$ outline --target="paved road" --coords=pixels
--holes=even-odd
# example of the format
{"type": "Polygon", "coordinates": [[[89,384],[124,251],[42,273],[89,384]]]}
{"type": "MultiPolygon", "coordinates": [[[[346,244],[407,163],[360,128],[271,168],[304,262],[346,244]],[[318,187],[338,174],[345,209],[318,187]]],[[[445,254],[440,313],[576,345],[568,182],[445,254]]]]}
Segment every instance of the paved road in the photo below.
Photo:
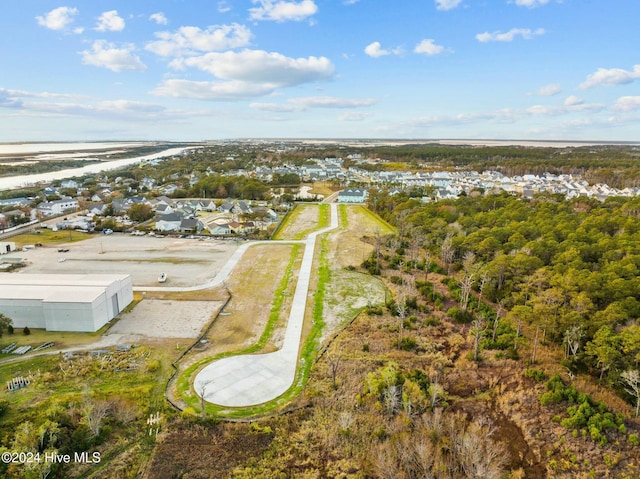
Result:
{"type": "Polygon", "coordinates": [[[193,286],[178,287],[166,286],[134,286],[133,291],[143,291],[180,292],[197,291],[219,286],[223,284],[228,278],[248,248],[256,245],[267,244],[273,245],[274,243],[281,244],[304,244],[306,241],[286,240],[266,240],[262,241],[255,241],[242,244],[233,254],[212,280],[205,283],[193,286]]]}
{"type": "Polygon", "coordinates": [[[294,382],[303,325],[315,250],[316,237],[338,227],[337,204],[331,204],[331,224],[327,228],[311,233],[305,241],[305,249],[288,321],[282,348],[272,353],[227,357],[212,363],[204,368],[195,378],[194,387],[196,393],[207,401],[219,405],[233,407],[244,407],[260,404],[276,398],[288,390],[294,382]]]}

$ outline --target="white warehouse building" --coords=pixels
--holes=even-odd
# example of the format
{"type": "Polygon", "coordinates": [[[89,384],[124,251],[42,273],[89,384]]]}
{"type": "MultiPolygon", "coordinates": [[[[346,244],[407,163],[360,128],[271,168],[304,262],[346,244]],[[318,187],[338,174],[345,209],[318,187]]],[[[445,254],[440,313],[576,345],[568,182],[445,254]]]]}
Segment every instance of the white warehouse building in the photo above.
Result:
{"type": "Polygon", "coordinates": [[[133,294],[131,276],[123,274],[102,274],[98,275],[86,274],[22,274],[0,273],[0,313],[12,319],[14,328],[38,328],[55,331],[95,332],[115,317],[128,305],[133,301],[133,294]]]}

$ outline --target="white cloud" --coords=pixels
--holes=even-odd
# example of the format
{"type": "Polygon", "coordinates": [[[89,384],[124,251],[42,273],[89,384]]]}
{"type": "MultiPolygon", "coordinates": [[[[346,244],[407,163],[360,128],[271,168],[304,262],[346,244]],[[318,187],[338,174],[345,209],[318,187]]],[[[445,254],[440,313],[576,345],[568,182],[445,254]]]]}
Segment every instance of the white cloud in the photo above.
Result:
{"type": "Polygon", "coordinates": [[[24,90],[15,90],[5,89],[0,87],[0,93],[5,92],[9,96],[19,98],[56,98],[73,99],[77,99],[84,98],[83,96],[75,94],[68,94],[45,92],[32,92],[24,90]]]}
{"type": "Polygon", "coordinates": [[[276,89],[274,85],[254,83],[242,81],[200,82],[177,79],[166,80],[150,93],[159,96],[179,98],[188,98],[201,100],[224,101],[230,101],[262,96],[272,93],[276,89]]]}
{"type": "Polygon", "coordinates": [[[463,0],[435,0],[436,2],[436,9],[439,10],[445,11],[453,9],[457,7],[462,1],[463,0]]]}
{"type": "Polygon", "coordinates": [[[205,30],[192,26],[182,26],[175,32],[159,32],[155,34],[159,40],[148,43],[144,48],[160,56],[178,56],[188,54],[194,54],[198,52],[210,52],[237,48],[249,45],[252,36],[251,32],[247,27],[238,24],[210,26],[205,30]]]}
{"type": "Polygon", "coordinates": [[[286,113],[300,111],[300,109],[297,105],[291,104],[264,103],[263,103],[251,103],[249,106],[254,109],[271,112],[278,113],[286,113]]]}
{"type": "Polygon", "coordinates": [[[317,97],[301,97],[288,99],[286,104],[266,103],[254,103],[250,105],[252,108],[272,112],[291,112],[302,111],[313,108],[333,108],[337,109],[367,107],[376,103],[375,99],[368,98],[362,99],[353,99],[323,96],[317,97]]]}
{"type": "Polygon", "coordinates": [[[304,97],[291,99],[288,101],[301,106],[304,108],[353,108],[370,106],[376,103],[376,100],[371,98],[359,99],[352,99],[332,97],[324,96],[319,97],[304,97]]]}
{"type": "Polygon", "coordinates": [[[74,17],[78,14],[78,9],[64,6],[52,10],[43,16],[37,16],[36,19],[39,25],[52,30],[58,30],[56,31],[65,30],[74,21],[74,17]]]}
{"type": "Polygon", "coordinates": [[[635,80],[640,79],[640,64],[634,66],[632,71],[616,68],[608,69],[600,68],[595,72],[589,75],[585,81],[580,86],[581,89],[587,89],[602,85],[612,86],[631,83],[635,80]]]}
{"type": "Polygon", "coordinates": [[[358,121],[362,121],[371,116],[369,113],[359,112],[346,112],[341,115],[338,118],[339,121],[352,121],[354,122],[358,121]]]}
{"type": "Polygon", "coordinates": [[[0,87],[0,108],[21,108],[23,105],[22,101],[18,97],[15,93],[10,90],[5,89],[0,87]]]}
{"type": "Polygon", "coordinates": [[[518,28],[514,28],[506,32],[501,32],[497,31],[492,33],[487,32],[481,33],[476,35],[476,39],[481,42],[512,42],[518,35],[525,39],[531,39],[535,36],[543,35],[546,31],[541,28],[535,30],[518,28]]]}
{"type": "Polygon", "coordinates": [[[527,112],[533,115],[553,116],[563,114],[564,110],[556,106],[548,105],[534,105],[526,109],[527,112]]]}
{"type": "Polygon", "coordinates": [[[521,6],[529,8],[533,8],[545,5],[550,1],[548,0],[515,0],[515,4],[518,6],[521,6]]]}
{"type": "Polygon", "coordinates": [[[558,94],[562,91],[560,85],[556,84],[551,84],[540,87],[537,91],[527,93],[527,96],[535,96],[533,95],[542,96],[552,96],[558,94]]]}
{"type": "Polygon", "coordinates": [[[429,56],[433,56],[442,53],[445,49],[443,46],[437,45],[433,39],[423,39],[414,49],[414,53],[425,54],[429,56]]]}
{"type": "Polygon", "coordinates": [[[640,96],[624,96],[619,98],[616,102],[613,107],[615,110],[624,111],[631,111],[640,109],[640,96]]]}
{"type": "Polygon", "coordinates": [[[565,99],[564,105],[567,106],[575,106],[579,105],[584,104],[584,100],[581,99],[573,95],[571,95],[565,99]]]}
{"type": "Polygon", "coordinates": [[[86,64],[109,69],[115,72],[119,72],[125,70],[146,70],[146,65],[141,61],[139,57],[133,54],[135,47],[132,45],[128,45],[118,48],[113,44],[104,40],[97,40],[92,44],[92,49],[81,52],[83,64],[86,64]]]}
{"type": "Polygon", "coordinates": [[[263,96],[274,93],[277,89],[313,82],[330,80],[334,73],[334,67],[326,57],[291,58],[277,53],[272,53],[259,50],[245,50],[240,52],[208,53],[203,56],[177,59],[169,63],[171,67],[177,69],[192,67],[208,72],[222,81],[202,82],[177,79],[166,80],[151,92],[156,95],[207,100],[228,101],[263,96]]]}
{"type": "Polygon", "coordinates": [[[358,3],[359,0],[344,0],[344,4],[348,5],[352,5],[353,4],[358,3]]]}
{"type": "Polygon", "coordinates": [[[150,15],[149,20],[153,21],[159,25],[166,25],[168,24],[168,20],[163,12],[157,12],[150,15]]]}
{"type": "Polygon", "coordinates": [[[265,20],[281,22],[288,21],[302,21],[318,12],[318,8],[313,0],[303,0],[299,2],[276,1],[270,0],[252,0],[252,3],[260,5],[259,7],[249,9],[251,20],[265,20]]]}
{"type": "Polygon", "coordinates": [[[391,50],[383,49],[381,47],[381,42],[375,41],[365,47],[364,52],[369,56],[375,58],[379,57],[393,54],[394,55],[400,55],[404,52],[401,47],[397,47],[391,50]]]}
{"type": "Polygon", "coordinates": [[[232,8],[228,3],[227,1],[223,0],[218,2],[217,9],[219,13],[226,13],[232,10],[232,8]]]}
{"type": "Polygon", "coordinates": [[[95,30],[103,32],[110,31],[122,31],[125,27],[125,23],[124,19],[119,16],[117,10],[113,10],[105,12],[98,18],[98,22],[95,28],[95,30]]]}
{"type": "Polygon", "coordinates": [[[365,47],[364,51],[367,55],[371,57],[376,58],[390,54],[390,52],[381,48],[381,42],[375,41],[365,47]]]}
{"type": "Polygon", "coordinates": [[[201,56],[174,60],[170,65],[174,68],[194,67],[207,72],[221,79],[273,85],[272,88],[298,85],[305,83],[328,80],[334,75],[334,65],[325,57],[291,58],[278,53],[255,50],[244,50],[240,52],[229,51],[222,53],[211,52],[201,56]]]}
{"type": "Polygon", "coordinates": [[[587,104],[582,100],[574,96],[570,96],[565,100],[563,105],[535,105],[526,109],[526,112],[532,115],[556,116],[579,112],[592,111],[597,112],[605,109],[605,105],[593,103],[591,104],[587,104]]]}

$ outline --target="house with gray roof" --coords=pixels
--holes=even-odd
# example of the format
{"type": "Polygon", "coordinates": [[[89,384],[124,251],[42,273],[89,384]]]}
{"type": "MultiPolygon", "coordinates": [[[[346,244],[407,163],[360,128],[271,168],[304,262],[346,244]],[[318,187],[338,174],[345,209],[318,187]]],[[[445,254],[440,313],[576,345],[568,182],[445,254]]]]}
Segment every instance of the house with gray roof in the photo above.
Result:
{"type": "Polygon", "coordinates": [[[350,188],[343,190],[338,193],[338,202],[343,203],[365,203],[367,198],[368,194],[367,190],[359,188],[350,188]]]}

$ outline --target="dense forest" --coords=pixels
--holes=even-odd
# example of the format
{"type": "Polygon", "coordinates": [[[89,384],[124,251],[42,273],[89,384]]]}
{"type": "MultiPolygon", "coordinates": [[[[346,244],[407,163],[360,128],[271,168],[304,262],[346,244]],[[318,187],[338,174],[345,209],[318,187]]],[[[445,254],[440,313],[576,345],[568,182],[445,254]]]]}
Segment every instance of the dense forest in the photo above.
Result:
{"type": "Polygon", "coordinates": [[[505,320],[517,328],[526,325],[539,341],[547,339],[563,346],[565,353],[564,365],[574,373],[589,372],[618,391],[622,396],[635,403],[623,374],[627,371],[637,370],[640,359],[640,279],[638,275],[640,264],[640,198],[610,198],[604,203],[584,198],[565,201],[561,196],[543,195],[528,201],[507,194],[486,196],[425,204],[404,194],[390,196],[382,190],[371,195],[370,207],[400,229],[402,245],[408,248],[423,247],[458,278],[453,287],[460,301],[458,315],[470,322],[476,315],[469,306],[474,292],[505,312],[505,320]]]}

